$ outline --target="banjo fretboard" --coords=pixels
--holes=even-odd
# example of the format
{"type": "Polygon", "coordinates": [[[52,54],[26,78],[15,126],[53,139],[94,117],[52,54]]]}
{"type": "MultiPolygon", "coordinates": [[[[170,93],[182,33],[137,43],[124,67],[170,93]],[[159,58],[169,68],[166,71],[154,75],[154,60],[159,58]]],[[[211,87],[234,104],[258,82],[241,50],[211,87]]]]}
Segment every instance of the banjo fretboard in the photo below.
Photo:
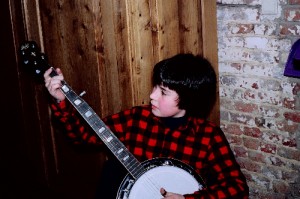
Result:
{"type": "MultiPolygon", "coordinates": [[[[112,132],[99,117],[95,112],[81,97],[77,95],[67,83],[63,80],[61,89],[65,96],[76,109],[79,113],[86,121],[89,125],[96,133],[99,137],[106,145],[115,156],[123,165],[132,176],[133,178],[137,179],[144,172],[144,168],[140,162],[131,154],[125,146],[112,132]]],[[[56,72],[54,70],[51,74],[51,76],[55,76],[56,72]]]]}

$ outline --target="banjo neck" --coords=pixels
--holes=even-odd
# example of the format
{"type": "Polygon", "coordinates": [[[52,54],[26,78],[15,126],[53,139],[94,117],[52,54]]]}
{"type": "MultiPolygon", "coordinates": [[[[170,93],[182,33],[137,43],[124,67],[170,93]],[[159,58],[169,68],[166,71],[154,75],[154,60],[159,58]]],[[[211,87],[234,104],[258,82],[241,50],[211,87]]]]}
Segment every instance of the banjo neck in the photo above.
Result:
{"type": "MultiPolygon", "coordinates": [[[[144,172],[144,168],[140,162],[135,158],[133,154],[130,153],[126,147],[115,135],[105,124],[96,113],[80,96],[76,94],[68,84],[64,81],[62,81],[62,85],[61,90],[63,92],[67,99],[74,107],[78,112],[85,120],[103,142],[114,155],[122,164],[132,176],[135,180],[144,172]]],[[[58,74],[53,70],[49,76],[55,76],[58,74]]]]}

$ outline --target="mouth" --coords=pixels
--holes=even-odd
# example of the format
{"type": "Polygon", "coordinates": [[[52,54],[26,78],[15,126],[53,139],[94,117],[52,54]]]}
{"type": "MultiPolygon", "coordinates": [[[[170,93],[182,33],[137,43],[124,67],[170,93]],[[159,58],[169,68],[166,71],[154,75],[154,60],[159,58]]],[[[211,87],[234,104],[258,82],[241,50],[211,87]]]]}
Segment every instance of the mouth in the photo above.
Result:
{"type": "Polygon", "coordinates": [[[157,109],[157,106],[156,106],[152,104],[151,105],[152,110],[153,109],[157,109]]]}

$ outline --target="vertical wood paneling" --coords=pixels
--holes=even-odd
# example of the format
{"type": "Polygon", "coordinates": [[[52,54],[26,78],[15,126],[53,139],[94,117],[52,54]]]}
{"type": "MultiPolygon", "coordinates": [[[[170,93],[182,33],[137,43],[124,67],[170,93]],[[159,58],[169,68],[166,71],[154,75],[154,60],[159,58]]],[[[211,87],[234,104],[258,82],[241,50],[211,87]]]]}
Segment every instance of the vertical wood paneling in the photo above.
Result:
{"type": "Polygon", "coordinates": [[[202,31],[201,10],[201,2],[197,0],[188,0],[190,1],[181,0],[179,4],[180,9],[178,11],[179,16],[180,36],[180,51],[183,52],[190,52],[196,54],[203,54],[202,47],[203,43],[202,42],[202,31]]]}
{"type": "MultiPolygon", "coordinates": [[[[202,42],[203,56],[207,58],[212,64],[218,76],[218,59],[217,38],[217,28],[216,7],[216,3],[213,1],[207,1],[203,0],[202,2],[201,0],[201,7],[202,35],[202,42]]],[[[213,121],[218,124],[219,124],[220,120],[219,99],[219,88],[217,83],[217,92],[216,96],[217,96],[216,100],[215,105],[210,115],[209,119],[213,121]]]]}
{"type": "Polygon", "coordinates": [[[132,80],[133,100],[134,98],[133,105],[149,104],[149,94],[151,87],[151,80],[152,68],[154,64],[153,54],[154,48],[152,45],[152,27],[150,7],[148,0],[134,1],[127,0],[128,24],[128,32],[129,38],[128,43],[130,51],[130,61],[129,65],[132,71],[132,80]]]}
{"type": "Polygon", "coordinates": [[[174,55],[180,52],[180,36],[178,36],[182,33],[179,31],[179,22],[178,9],[182,9],[178,7],[178,1],[170,0],[161,1],[157,0],[157,13],[158,22],[157,20],[158,34],[158,44],[157,49],[159,53],[159,58],[160,60],[174,55]]]}

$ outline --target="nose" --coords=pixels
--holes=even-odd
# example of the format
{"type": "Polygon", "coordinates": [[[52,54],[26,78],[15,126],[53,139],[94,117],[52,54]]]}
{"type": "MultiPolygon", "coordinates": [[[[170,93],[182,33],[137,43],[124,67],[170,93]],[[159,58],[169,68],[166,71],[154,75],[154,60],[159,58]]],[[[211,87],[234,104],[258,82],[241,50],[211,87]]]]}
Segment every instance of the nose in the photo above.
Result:
{"type": "Polygon", "coordinates": [[[150,95],[150,99],[152,100],[156,98],[157,94],[156,94],[158,89],[156,85],[155,88],[154,86],[150,95]]]}

